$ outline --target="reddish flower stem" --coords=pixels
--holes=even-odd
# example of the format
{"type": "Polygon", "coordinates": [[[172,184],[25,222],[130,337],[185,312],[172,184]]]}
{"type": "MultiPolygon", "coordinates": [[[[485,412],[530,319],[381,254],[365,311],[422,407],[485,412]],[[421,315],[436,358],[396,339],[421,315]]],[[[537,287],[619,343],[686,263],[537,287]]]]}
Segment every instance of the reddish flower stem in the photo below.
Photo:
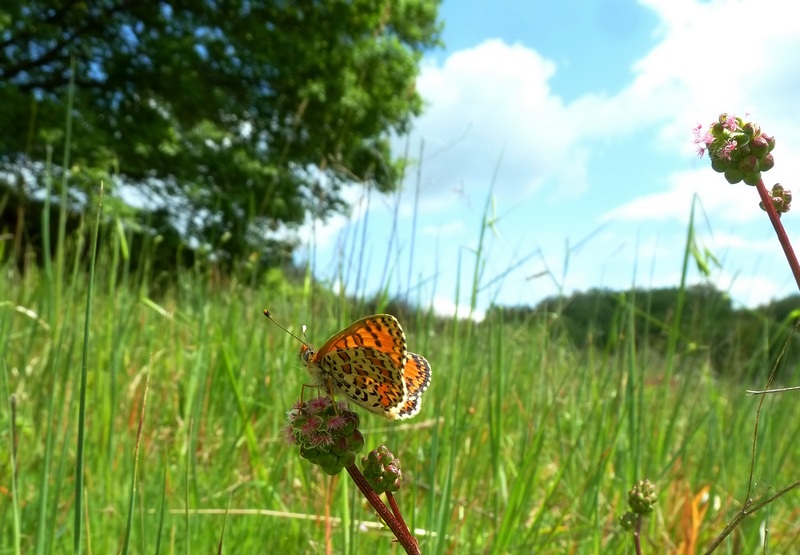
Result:
{"type": "MultiPolygon", "coordinates": [[[[402,519],[398,520],[380,498],[377,493],[373,490],[357,467],[353,464],[346,467],[349,474],[358,487],[382,519],[387,525],[408,554],[413,555],[421,555],[417,541],[411,534],[402,519]]],[[[393,509],[397,506],[395,502],[393,509]]]]}
{"type": "Polygon", "coordinates": [[[800,289],[800,264],[798,261],[779,216],[773,204],[772,198],[764,185],[763,180],[759,180],[759,182],[756,186],[764,207],[775,230],[799,289],[800,289]]]}
{"type": "Polygon", "coordinates": [[[642,555],[641,544],[641,528],[643,519],[642,514],[637,514],[637,520],[636,527],[634,532],[634,536],[635,552],[638,555],[642,555]]]}
{"type": "Polygon", "coordinates": [[[391,492],[387,491],[385,494],[389,502],[389,505],[393,513],[396,518],[405,529],[410,533],[408,527],[403,518],[396,501],[394,497],[391,492]]]}

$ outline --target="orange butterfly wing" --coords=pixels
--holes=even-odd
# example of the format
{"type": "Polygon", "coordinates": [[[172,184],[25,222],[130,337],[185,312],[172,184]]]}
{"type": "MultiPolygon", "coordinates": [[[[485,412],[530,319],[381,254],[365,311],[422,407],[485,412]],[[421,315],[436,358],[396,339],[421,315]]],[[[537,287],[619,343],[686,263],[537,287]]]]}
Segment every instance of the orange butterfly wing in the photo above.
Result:
{"type": "Polygon", "coordinates": [[[408,400],[407,382],[404,378],[404,370],[407,366],[408,358],[404,333],[396,319],[392,315],[380,314],[360,319],[332,337],[316,352],[304,345],[301,349],[301,354],[310,371],[321,385],[334,388],[356,403],[368,410],[391,419],[398,418],[408,400]]]}
{"type": "Polygon", "coordinates": [[[429,363],[423,356],[409,352],[407,363],[405,367],[403,376],[406,384],[407,392],[407,396],[406,400],[397,412],[396,418],[403,419],[415,416],[421,410],[421,396],[427,389],[430,384],[431,378],[431,368],[429,363]]]}

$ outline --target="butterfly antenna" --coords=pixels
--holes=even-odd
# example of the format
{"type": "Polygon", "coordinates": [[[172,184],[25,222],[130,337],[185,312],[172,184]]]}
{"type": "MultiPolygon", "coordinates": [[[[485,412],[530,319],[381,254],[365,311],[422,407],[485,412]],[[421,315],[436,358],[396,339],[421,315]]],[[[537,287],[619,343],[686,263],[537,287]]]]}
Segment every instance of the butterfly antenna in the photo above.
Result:
{"type": "MultiPolygon", "coordinates": [[[[302,343],[308,346],[309,344],[307,336],[306,335],[306,340],[301,339],[296,335],[290,331],[276,320],[275,320],[268,309],[264,309],[263,314],[280,328],[288,334],[302,343]]],[[[305,324],[303,327],[303,334],[305,337],[305,324]]]]}

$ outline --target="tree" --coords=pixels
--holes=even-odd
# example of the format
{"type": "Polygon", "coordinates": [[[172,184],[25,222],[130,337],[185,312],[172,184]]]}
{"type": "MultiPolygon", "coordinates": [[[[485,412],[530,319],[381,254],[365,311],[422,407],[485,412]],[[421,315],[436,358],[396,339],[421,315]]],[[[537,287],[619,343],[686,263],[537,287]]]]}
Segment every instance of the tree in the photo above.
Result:
{"type": "Polygon", "coordinates": [[[0,212],[3,198],[20,207],[38,197],[48,147],[62,152],[70,83],[75,83],[68,181],[73,207],[84,205],[103,178],[121,208],[136,206],[135,218],[149,229],[221,249],[217,252],[230,260],[258,251],[275,240],[265,232],[301,223],[308,212],[322,218],[347,208],[340,194],[345,183],[360,183],[383,192],[396,188],[403,162],[390,151],[389,135],[404,132],[423,106],[414,84],[423,51],[439,44],[438,0],[271,0],[168,1],[108,0],[8,0],[0,12],[0,212]]]}

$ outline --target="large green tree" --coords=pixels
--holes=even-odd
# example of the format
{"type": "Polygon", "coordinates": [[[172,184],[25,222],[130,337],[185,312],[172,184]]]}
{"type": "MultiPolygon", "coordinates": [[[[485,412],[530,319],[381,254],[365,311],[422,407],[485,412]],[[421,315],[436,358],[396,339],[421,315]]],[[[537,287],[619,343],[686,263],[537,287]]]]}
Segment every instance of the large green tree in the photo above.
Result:
{"type": "Polygon", "coordinates": [[[268,231],[300,223],[308,213],[320,218],[347,208],[339,193],[345,183],[360,183],[383,192],[396,187],[402,160],[390,151],[390,133],[404,133],[423,105],[414,87],[422,52],[439,44],[438,0],[179,0],[158,2],[143,0],[5,0],[0,8],[0,197],[7,211],[38,198],[48,149],[55,148],[55,174],[65,169],[59,158],[64,146],[70,86],[74,86],[67,181],[76,207],[97,189],[101,177],[117,197],[116,208],[138,204],[133,214],[150,229],[220,248],[230,261],[257,251],[269,242],[268,231]]]}

